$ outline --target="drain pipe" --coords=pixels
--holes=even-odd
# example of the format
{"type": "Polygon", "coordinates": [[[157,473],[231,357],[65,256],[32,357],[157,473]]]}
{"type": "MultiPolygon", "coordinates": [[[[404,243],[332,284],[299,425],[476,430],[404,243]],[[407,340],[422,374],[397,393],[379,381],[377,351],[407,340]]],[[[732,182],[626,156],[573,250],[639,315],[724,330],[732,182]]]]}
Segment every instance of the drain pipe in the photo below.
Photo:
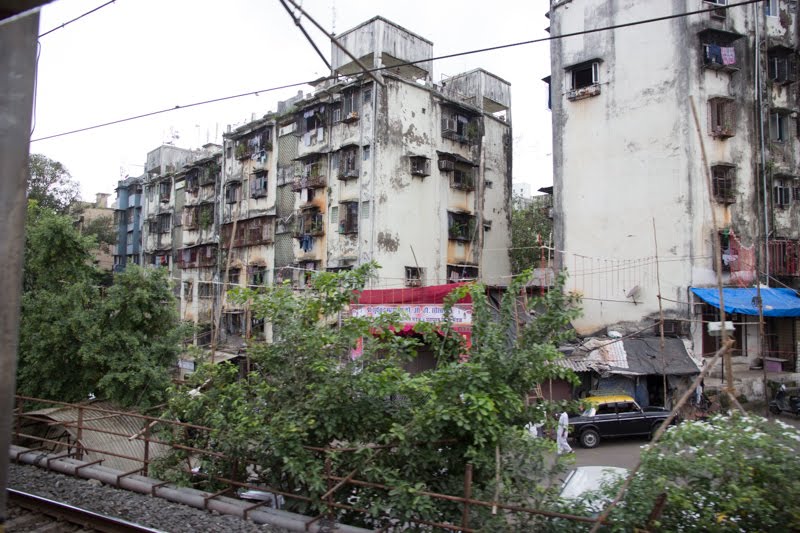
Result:
{"type": "MultiPolygon", "coordinates": [[[[759,128],[760,154],[760,158],[762,185],[763,214],[764,230],[764,252],[765,284],[769,287],[769,273],[770,269],[769,250],[769,228],[768,195],[766,167],[763,103],[761,61],[760,23],[757,4],[751,5],[754,16],[755,26],[755,80],[757,100],[757,117],[759,128]]],[[[760,275],[756,271],[756,282],[760,283],[760,275]]]]}
{"type": "Polygon", "coordinates": [[[186,488],[180,488],[163,484],[160,480],[138,475],[127,475],[120,471],[89,462],[66,458],[57,459],[57,454],[42,453],[22,447],[11,445],[9,449],[9,458],[19,463],[41,467],[64,474],[80,478],[97,480],[107,485],[147,495],[156,496],[171,502],[250,520],[258,524],[266,524],[296,532],[321,533],[334,530],[338,533],[369,533],[371,530],[340,524],[330,525],[313,522],[313,518],[286,511],[266,507],[258,510],[246,511],[253,503],[224,496],[213,497],[212,493],[186,488]]]}

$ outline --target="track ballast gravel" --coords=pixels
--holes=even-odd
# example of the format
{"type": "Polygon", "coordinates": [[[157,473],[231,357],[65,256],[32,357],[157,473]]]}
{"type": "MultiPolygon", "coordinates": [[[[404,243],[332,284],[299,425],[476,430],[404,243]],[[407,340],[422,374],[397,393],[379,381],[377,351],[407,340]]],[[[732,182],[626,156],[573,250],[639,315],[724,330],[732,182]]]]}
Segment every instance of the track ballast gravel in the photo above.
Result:
{"type": "Polygon", "coordinates": [[[248,533],[281,533],[285,530],[266,525],[259,525],[234,516],[227,516],[174,503],[158,498],[103,485],[97,481],[81,479],[49,471],[37,467],[10,464],[8,487],[72,505],[80,508],[115,517],[122,518],[131,522],[171,533],[215,532],[248,533]]]}

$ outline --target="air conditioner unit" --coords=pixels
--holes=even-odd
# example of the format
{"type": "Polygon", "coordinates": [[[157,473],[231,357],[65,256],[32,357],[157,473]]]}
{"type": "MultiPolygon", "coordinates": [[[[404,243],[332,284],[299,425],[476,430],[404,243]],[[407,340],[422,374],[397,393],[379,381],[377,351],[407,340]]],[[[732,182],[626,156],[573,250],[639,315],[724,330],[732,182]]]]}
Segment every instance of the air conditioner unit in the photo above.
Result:
{"type": "Polygon", "coordinates": [[[442,171],[453,171],[455,168],[455,162],[451,160],[447,160],[443,159],[438,161],[439,170],[442,171]]]}
{"type": "MultiPolygon", "coordinates": [[[[722,336],[723,328],[723,322],[709,322],[707,326],[709,336],[717,337],[722,336]]],[[[732,321],[724,321],[724,331],[729,333],[733,333],[735,329],[732,321]]]]}

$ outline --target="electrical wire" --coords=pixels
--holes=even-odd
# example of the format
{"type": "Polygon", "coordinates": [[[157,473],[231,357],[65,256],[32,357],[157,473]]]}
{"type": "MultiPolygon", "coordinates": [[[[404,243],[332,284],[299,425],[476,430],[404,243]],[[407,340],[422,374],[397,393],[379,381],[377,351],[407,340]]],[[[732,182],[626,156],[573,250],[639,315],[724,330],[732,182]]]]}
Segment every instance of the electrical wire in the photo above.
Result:
{"type": "MultiPolygon", "coordinates": [[[[372,68],[365,71],[371,73],[424,63],[465,56],[532,44],[557,40],[567,38],[651,23],[685,17],[762,2],[764,0],[745,0],[738,3],[647,19],[626,23],[559,35],[551,35],[547,37],[465,51],[419,60],[404,62],[395,65],[372,68]]],[[[316,83],[326,80],[337,79],[336,75],[318,79],[294,83],[222,97],[172,107],[93,125],[46,136],[30,140],[31,143],[83,132],[178,110],[259,94],[316,83]]],[[[43,34],[48,34],[56,29],[43,34]]]]}
{"type": "Polygon", "coordinates": [[[101,9],[115,2],[117,0],[111,0],[68,21],[65,22],[60,25],[53,28],[39,35],[38,37],[41,38],[50,34],[80,19],[101,9]]]}

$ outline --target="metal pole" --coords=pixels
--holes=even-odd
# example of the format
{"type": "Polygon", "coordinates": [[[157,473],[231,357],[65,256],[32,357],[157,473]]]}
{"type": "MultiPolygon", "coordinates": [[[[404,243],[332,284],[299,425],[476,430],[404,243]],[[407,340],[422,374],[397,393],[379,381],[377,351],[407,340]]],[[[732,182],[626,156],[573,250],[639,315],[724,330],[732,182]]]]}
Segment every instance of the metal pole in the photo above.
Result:
{"type": "Polygon", "coordinates": [[[39,24],[39,9],[0,22],[0,72],[4,73],[0,78],[0,231],[0,292],[3,296],[0,306],[0,406],[0,530],[5,522],[9,458],[8,451],[11,440],[20,316],[26,206],[26,191],[31,120],[36,63],[36,47],[39,24]]]}

